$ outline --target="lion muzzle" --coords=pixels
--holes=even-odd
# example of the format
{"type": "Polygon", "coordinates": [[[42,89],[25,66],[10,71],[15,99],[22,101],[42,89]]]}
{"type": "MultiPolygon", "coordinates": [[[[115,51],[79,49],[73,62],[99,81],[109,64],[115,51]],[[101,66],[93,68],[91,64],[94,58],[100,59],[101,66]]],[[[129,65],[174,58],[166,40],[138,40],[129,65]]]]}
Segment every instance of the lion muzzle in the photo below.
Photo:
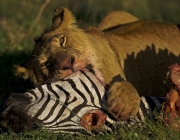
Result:
{"type": "Polygon", "coordinates": [[[57,54],[53,57],[54,65],[55,68],[53,69],[58,70],[64,70],[71,69],[72,70],[73,69],[73,65],[75,61],[75,57],[72,55],[65,53],[59,53],[57,54]]]}

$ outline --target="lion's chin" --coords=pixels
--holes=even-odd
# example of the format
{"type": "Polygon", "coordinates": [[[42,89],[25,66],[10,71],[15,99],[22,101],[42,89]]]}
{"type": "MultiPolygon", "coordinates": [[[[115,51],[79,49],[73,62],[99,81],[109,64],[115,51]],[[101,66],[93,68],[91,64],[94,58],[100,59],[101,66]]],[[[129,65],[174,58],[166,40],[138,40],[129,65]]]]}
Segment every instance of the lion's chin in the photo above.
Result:
{"type": "Polygon", "coordinates": [[[58,75],[54,75],[54,80],[57,81],[61,80],[69,76],[75,72],[73,68],[72,69],[60,70],[60,74],[58,75]]]}

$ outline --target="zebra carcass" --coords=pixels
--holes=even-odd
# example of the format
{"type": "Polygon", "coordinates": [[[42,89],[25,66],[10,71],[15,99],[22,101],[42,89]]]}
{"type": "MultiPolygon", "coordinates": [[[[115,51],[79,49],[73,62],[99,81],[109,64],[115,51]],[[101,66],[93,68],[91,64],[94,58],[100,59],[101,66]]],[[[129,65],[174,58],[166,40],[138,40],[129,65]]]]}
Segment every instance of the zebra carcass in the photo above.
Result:
{"type": "Polygon", "coordinates": [[[52,132],[56,133],[60,132],[73,133],[79,132],[92,134],[95,131],[112,131],[119,124],[130,124],[137,123],[143,120],[147,116],[151,117],[152,113],[151,111],[155,108],[154,104],[159,105],[164,101],[164,98],[144,97],[141,98],[141,105],[138,113],[136,117],[132,119],[125,121],[120,121],[112,114],[107,110],[105,102],[106,98],[107,86],[94,75],[94,73],[86,69],[75,72],[75,73],[70,76],[60,81],[55,81],[38,87],[22,94],[13,94],[7,99],[6,104],[6,108],[1,115],[0,122],[0,126],[4,128],[10,129],[15,132],[30,131],[39,128],[52,131],[52,132]]]}

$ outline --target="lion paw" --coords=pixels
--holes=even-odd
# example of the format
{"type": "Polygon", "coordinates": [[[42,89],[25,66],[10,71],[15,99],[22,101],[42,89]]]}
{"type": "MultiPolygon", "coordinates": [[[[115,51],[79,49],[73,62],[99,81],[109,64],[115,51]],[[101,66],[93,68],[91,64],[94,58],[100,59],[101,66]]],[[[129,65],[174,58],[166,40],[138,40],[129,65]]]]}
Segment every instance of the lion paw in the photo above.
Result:
{"type": "Polygon", "coordinates": [[[116,82],[110,87],[107,99],[107,104],[108,108],[118,119],[122,120],[126,120],[126,119],[135,117],[139,109],[140,103],[140,98],[137,91],[136,90],[133,86],[133,85],[126,81],[122,81],[124,82],[116,82]]]}

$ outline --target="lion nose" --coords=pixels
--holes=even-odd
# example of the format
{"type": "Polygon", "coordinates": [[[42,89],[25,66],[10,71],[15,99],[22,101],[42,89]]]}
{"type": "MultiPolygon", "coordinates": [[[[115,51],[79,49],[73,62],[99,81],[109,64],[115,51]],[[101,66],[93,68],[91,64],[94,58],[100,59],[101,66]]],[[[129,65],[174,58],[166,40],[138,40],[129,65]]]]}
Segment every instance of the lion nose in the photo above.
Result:
{"type": "Polygon", "coordinates": [[[56,61],[60,67],[61,70],[72,69],[73,67],[74,62],[75,60],[74,56],[70,55],[63,57],[58,57],[56,61]]]}

